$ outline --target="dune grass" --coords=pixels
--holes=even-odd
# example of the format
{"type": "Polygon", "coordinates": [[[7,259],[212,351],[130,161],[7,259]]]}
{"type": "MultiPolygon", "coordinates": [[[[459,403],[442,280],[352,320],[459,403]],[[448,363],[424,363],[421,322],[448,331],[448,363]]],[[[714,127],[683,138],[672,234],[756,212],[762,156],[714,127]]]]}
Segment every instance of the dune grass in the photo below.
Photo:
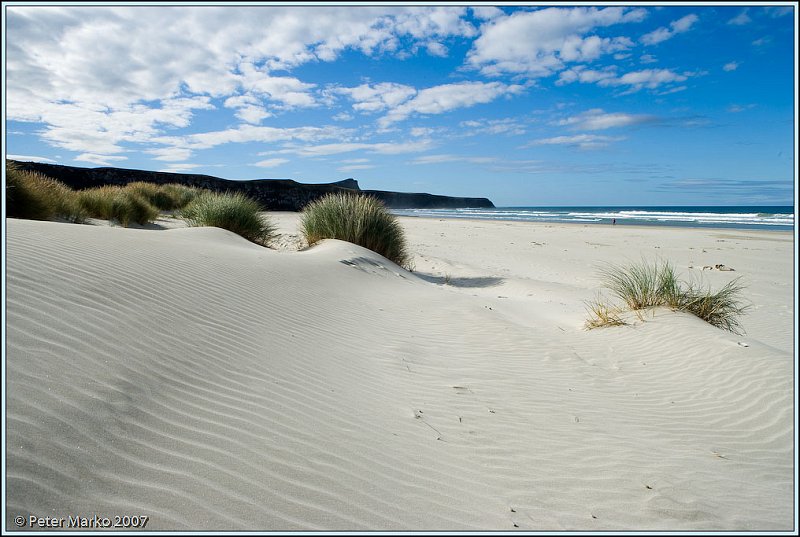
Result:
{"type": "Polygon", "coordinates": [[[680,286],[672,266],[668,263],[654,263],[653,265],[644,262],[623,267],[608,265],[600,270],[606,287],[632,310],[637,310],[651,307],[676,305],[680,300],[680,286]]]}
{"type": "Polygon", "coordinates": [[[173,183],[171,184],[162,185],[146,182],[138,181],[136,182],[128,183],[124,188],[131,193],[145,199],[152,205],[158,209],[164,211],[179,209],[183,208],[199,194],[201,189],[197,188],[173,183]]]}
{"type": "Polygon", "coordinates": [[[301,219],[301,230],[308,244],[312,245],[323,239],[338,239],[360,245],[381,255],[401,266],[410,269],[411,257],[407,249],[407,245],[401,225],[376,197],[346,193],[331,193],[308,204],[303,211],[301,219]]]}
{"type": "Polygon", "coordinates": [[[252,242],[266,246],[276,236],[276,226],[267,218],[260,215],[261,207],[259,203],[241,193],[220,193],[204,191],[199,194],[181,211],[181,215],[190,226],[207,226],[218,227],[232,231],[252,242]]]}
{"type": "Polygon", "coordinates": [[[619,309],[610,306],[599,299],[598,300],[586,302],[586,307],[590,315],[589,319],[586,321],[585,326],[587,329],[591,329],[610,326],[619,326],[628,324],[621,318],[619,309]]]}
{"type": "Polygon", "coordinates": [[[744,288],[740,283],[740,278],[736,278],[728,283],[715,293],[707,289],[691,286],[682,294],[682,300],[679,309],[691,313],[717,327],[738,334],[743,334],[744,331],[738,319],[739,316],[745,313],[749,306],[742,303],[739,297],[744,288]]]}
{"type": "Polygon", "coordinates": [[[54,218],[63,218],[72,222],[83,222],[87,215],[79,203],[75,192],[61,182],[36,172],[21,170],[15,163],[6,161],[6,188],[7,216],[11,217],[40,220],[48,220],[54,218]]]}
{"type": "Polygon", "coordinates": [[[112,185],[108,185],[76,192],[79,202],[89,216],[96,218],[108,220],[115,220],[126,227],[132,222],[142,225],[155,221],[159,214],[159,209],[155,207],[143,196],[134,189],[112,185]]]}
{"type": "MultiPolygon", "coordinates": [[[[655,307],[668,307],[674,310],[690,313],[714,326],[741,335],[743,330],[738,318],[749,308],[740,297],[744,287],[737,278],[729,282],[716,292],[693,283],[687,283],[679,281],[672,265],[667,262],[658,262],[651,264],[644,261],[626,266],[608,265],[600,271],[604,285],[631,310],[635,311],[655,307]]],[[[624,324],[615,312],[622,311],[599,301],[587,303],[590,314],[586,324],[587,328],[624,324]]]]}

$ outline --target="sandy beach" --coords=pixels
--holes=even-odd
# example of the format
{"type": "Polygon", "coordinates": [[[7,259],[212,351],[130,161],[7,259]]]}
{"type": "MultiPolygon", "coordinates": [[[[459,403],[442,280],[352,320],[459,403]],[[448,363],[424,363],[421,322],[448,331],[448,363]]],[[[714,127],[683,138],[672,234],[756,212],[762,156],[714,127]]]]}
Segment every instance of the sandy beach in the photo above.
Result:
{"type": "Polygon", "coordinates": [[[158,230],[7,219],[7,528],[42,529],[44,519],[66,529],[75,517],[148,517],[145,530],[403,530],[584,531],[719,530],[792,531],[794,527],[794,246],[792,233],[657,227],[579,225],[401,218],[416,266],[410,273],[365,248],[332,239],[298,252],[297,213],[274,213],[282,235],[275,249],[265,249],[219,228],[183,228],[163,218],[158,230]],[[741,320],[745,335],[723,331],[687,314],[658,308],[625,326],[585,330],[586,303],[602,291],[598,270],[604,262],[635,262],[643,259],[672,261],[680,276],[718,288],[738,276],[745,285],[744,299],[753,305],[741,320]],[[702,270],[722,263],[734,271],[702,270]]]}

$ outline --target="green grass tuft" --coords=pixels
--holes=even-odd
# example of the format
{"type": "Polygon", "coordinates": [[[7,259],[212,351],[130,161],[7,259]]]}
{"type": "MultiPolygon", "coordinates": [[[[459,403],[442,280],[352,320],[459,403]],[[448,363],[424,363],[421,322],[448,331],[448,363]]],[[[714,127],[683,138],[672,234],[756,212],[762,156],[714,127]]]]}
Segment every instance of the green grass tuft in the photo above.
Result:
{"type": "Polygon", "coordinates": [[[139,181],[127,184],[124,188],[131,193],[145,199],[152,205],[160,210],[165,211],[180,209],[184,207],[199,194],[200,190],[195,188],[178,184],[174,184],[160,185],[153,183],[139,181]]]}
{"type": "MultiPolygon", "coordinates": [[[[663,306],[692,314],[717,327],[739,334],[744,332],[738,319],[749,307],[742,302],[741,293],[744,288],[739,282],[739,278],[732,281],[715,293],[693,284],[686,284],[679,281],[672,266],[667,262],[650,264],[643,262],[626,266],[608,265],[601,270],[604,285],[631,310],[637,311],[647,308],[663,306]]],[[[604,323],[603,319],[612,319],[610,312],[618,311],[598,301],[589,305],[590,312],[592,316],[587,323],[587,328],[619,323],[604,323]]]]}
{"type": "Polygon", "coordinates": [[[79,202],[89,216],[106,220],[116,220],[122,225],[127,227],[132,221],[142,225],[153,221],[159,216],[159,210],[149,203],[147,199],[133,190],[118,186],[107,185],[77,192],[79,202]]]}
{"type": "Polygon", "coordinates": [[[740,278],[736,278],[728,283],[715,293],[707,289],[691,286],[687,289],[682,298],[682,302],[679,309],[695,315],[716,327],[738,334],[743,334],[744,331],[738,319],[750,307],[743,304],[739,298],[741,292],[744,288],[740,283],[740,278]]]}
{"type": "Polygon", "coordinates": [[[85,219],[86,215],[79,203],[75,192],[61,182],[38,173],[21,170],[15,163],[6,160],[6,190],[7,216],[11,217],[42,220],[46,220],[58,217],[74,222],[81,222],[85,219]]]}
{"type": "Polygon", "coordinates": [[[381,255],[401,266],[410,269],[411,257],[407,249],[407,245],[402,227],[394,215],[392,215],[378,199],[371,196],[345,193],[331,193],[306,205],[301,218],[301,227],[304,237],[310,246],[323,239],[338,239],[360,245],[381,255]]]}
{"type": "Polygon", "coordinates": [[[261,210],[259,203],[241,193],[218,193],[205,191],[196,196],[181,212],[181,216],[192,226],[205,226],[218,227],[232,231],[252,242],[266,246],[276,235],[276,227],[269,219],[259,214],[261,210]]]}

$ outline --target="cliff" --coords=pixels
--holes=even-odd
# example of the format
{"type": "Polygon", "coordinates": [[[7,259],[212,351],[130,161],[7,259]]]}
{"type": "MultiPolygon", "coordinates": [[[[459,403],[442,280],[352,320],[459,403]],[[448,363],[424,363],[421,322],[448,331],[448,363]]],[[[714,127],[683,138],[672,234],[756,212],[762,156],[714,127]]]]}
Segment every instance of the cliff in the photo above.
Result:
{"type": "Polygon", "coordinates": [[[357,180],[351,179],[325,184],[306,184],[286,179],[230,180],[206,175],[159,172],[108,167],[86,168],[31,162],[16,162],[21,169],[38,172],[58,180],[76,190],[106,185],[124,185],[131,182],[142,181],[160,184],[177,183],[219,191],[242,192],[261,203],[266,210],[299,211],[308,203],[331,192],[348,191],[358,191],[375,196],[390,208],[436,208],[495,207],[487,198],[467,198],[443,196],[423,193],[407,193],[371,190],[360,190],[357,180]]]}

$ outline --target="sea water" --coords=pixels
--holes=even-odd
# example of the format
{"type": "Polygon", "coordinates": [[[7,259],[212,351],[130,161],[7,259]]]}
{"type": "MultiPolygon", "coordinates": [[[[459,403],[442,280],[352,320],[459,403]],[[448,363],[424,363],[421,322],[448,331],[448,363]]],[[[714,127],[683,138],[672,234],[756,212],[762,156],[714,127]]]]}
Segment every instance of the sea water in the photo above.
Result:
{"type": "Polygon", "coordinates": [[[666,206],[664,207],[512,207],[445,209],[393,209],[392,213],[405,216],[444,218],[459,218],[495,220],[595,224],[642,225],[769,230],[792,231],[794,226],[794,206],[666,206]]]}

